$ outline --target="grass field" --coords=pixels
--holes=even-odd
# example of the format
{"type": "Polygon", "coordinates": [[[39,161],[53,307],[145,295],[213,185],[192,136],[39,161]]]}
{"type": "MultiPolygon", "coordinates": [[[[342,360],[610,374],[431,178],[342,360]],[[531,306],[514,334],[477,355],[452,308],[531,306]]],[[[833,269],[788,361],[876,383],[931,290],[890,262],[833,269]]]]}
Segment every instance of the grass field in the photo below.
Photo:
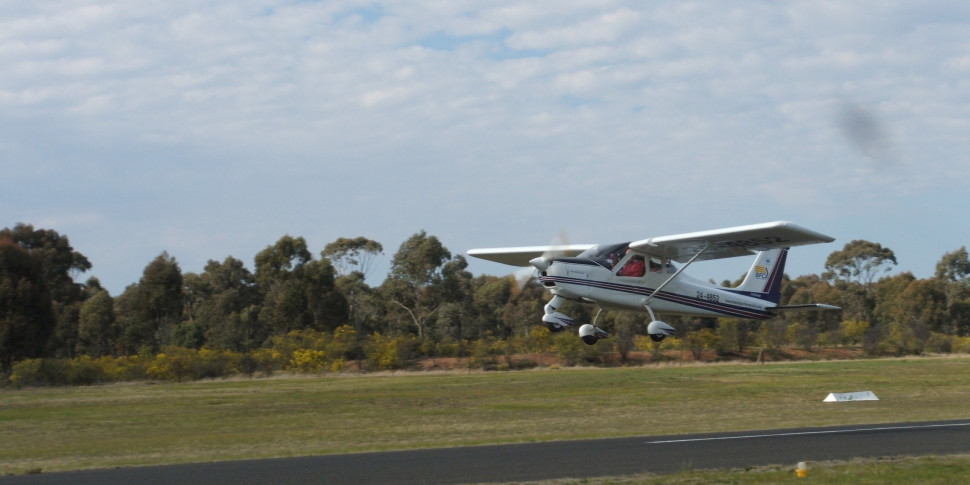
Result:
{"type": "Polygon", "coordinates": [[[0,474],[155,464],[355,452],[363,451],[607,437],[966,418],[970,412],[970,358],[914,358],[803,363],[661,366],[609,369],[550,369],[510,372],[301,377],[155,384],[142,383],[70,388],[48,388],[0,391],[0,474]],[[822,403],[827,393],[872,390],[882,399],[878,402],[822,403]]]}
{"type": "Polygon", "coordinates": [[[797,478],[792,466],[776,466],[760,467],[747,470],[710,470],[688,471],[666,475],[645,475],[629,477],[612,477],[588,480],[571,480],[549,481],[546,485],[567,485],[572,484],[595,485],[623,485],[627,484],[648,485],[724,484],[772,485],[781,483],[816,484],[886,485],[891,484],[949,485],[965,483],[970,475],[970,455],[948,456],[907,457],[855,460],[844,462],[833,462],[813,463],[805,478],[797,478]]]}

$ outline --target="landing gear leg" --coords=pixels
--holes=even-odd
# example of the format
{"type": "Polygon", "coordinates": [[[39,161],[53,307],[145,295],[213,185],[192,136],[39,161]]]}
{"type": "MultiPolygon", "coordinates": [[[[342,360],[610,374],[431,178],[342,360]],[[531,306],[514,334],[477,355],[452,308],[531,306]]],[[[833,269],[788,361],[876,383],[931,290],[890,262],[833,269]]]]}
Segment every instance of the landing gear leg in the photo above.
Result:
{"type": "Polygon", "coordinates": [[[562,331],[566,327],[574,324],[573,320],[568,316],[556,311],[560,306],[564,304],[566,300],[560,296],[556,295],[544,307],[545,314],[543,315],[542,320],[547,326],[551,332],[557,332],[562,331]]]}

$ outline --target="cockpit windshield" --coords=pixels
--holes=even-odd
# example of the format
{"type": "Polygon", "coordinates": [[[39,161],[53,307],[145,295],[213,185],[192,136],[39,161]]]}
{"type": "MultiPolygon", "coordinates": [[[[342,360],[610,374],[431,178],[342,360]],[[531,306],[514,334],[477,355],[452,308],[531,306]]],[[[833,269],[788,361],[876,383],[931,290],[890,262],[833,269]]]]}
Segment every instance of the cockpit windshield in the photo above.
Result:
{"type": "MultiPolygon", "coordinates": [[[[624,258],[629,251],[629,243],[621,243],[619,244],[597,245],[581,253],[576,257],[592,261],[612,271],[624,258]]],[[[663,273],[672,274],[676,272],[676,266],[668,260],[661,260],[652,256],[645,259],[642,255],[634,255],[619,271],[618,276],[629,276],[642,277],[646,271],[644,267],[648,268],[650,273],[663,273]]]]}
{"type": "Polygon", "coordinates": [[[628,251],[630,242],[625,243],[608,245],[597,245],[581,253],[578,257],[591,260],[608,269],[612,270],[616,263],[620,261],[628,251]]]}

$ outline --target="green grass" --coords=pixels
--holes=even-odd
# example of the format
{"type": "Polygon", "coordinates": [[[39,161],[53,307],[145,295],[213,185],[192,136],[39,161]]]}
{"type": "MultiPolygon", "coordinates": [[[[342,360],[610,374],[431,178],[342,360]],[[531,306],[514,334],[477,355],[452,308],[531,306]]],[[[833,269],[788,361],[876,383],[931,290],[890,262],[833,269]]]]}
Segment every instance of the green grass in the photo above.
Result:
{"type": "Polygon", "coordinates": [[[594,479],[550,481],[546,484],[624,485],[628,484],[649,485],[716,484],[765,484],[794,483],[807,485],[812,484],[830,484],[835,483],[861,485],[906,484],[916,483],[923,485],[947,485],[967,482],[965,477],[970,476],[970,456],[964,455],[949,456],[907,457],[858,460],[840,462],[810,463],[806,478],[796,478],[793,466],[777,466],[759,467],[747,470],[712,470],[690,471],[666,475],[641,475],[629,477],[611,477],[594,479]]]}
{"type": "Polygon", "coordinates": [[[966,403],[970,401],[970,358],[927,358],[893,360],[833,361],[812,363],[705,365],[604,369],[572,369],[508,372],[304,377],[155,384],[142,383],[70,388],[48,388],[0,391],[0,474],[124,466],[517,442],[832,425],[968,418],[966,403]],[[873,390],[881,402],[822,403],[826,393],[873,390]]]}

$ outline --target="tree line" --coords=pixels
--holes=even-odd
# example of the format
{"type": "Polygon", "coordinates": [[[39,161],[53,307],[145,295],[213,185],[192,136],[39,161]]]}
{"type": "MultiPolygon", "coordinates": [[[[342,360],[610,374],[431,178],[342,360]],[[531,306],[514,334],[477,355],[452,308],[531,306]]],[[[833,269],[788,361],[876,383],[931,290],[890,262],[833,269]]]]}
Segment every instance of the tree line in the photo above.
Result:
{"type": "MultiPolygon", "coordinates": [[[[329,244],[315,257],[304,238],[286,235],[255,255],[253,271],[233,256],[208,262],[201,273],[183,272],[175,258],[165,251],[148,263],[139,280],[114,297],[93,276],[79,284],[80,276],[93,268],[89,260],[71,246],[67,235],[23,223],[0,231],[0,370],[9,375],[15,363],[28,361],[40,366],[44,359],[78,362],[108,359],[120,366],[131,356],[142,356],[137,373],[144,377],[179,374],[176,354],[189,360],[195,376],[216,355],[237,371],[337,368],[350,361],[376,368],[403,366],[410,358],[447,356],[483,359],[515,352],[541,352],[553,347],[568,360],[594,360],[609,352],[623,362],[634,348],[659,354],[663,348],[694,352],[743,353],[752,346],[770,350],[783,347],[856,346],[871,355],[964,351],[970,334],[970,264],[965,246],[943,255],[932,278],[917,279],[910,273],[888,274],[898,264],[892,251],[876,243],[856,239],[828,256],[823,273],[783,279],[783,305],[818,302],[841,306],[844,311],[788,313],[768,321],[666,317],[679,331],[679,337],[655,346],[641,339],[648,321],[642,313],[607,312],[600,321],[613,336],[586,350],[573,334],[561,341],[537,324],[548,295],[534,281],[519,289],[512,278],[470,274],[464,256],[452,254],[436,237],[421,231],[409,237],[393,255],[389,273],[381,285],[369,286],[365,280],[374,260],[385,252],[381,243],[365,238],[341,238],[329,244]],[[156,366],[155,375],[147,371],[149,359],[156,366]]],[[[582,322],[592,320],[592,306],[576,305],[565,310],[582,322]]]]}

